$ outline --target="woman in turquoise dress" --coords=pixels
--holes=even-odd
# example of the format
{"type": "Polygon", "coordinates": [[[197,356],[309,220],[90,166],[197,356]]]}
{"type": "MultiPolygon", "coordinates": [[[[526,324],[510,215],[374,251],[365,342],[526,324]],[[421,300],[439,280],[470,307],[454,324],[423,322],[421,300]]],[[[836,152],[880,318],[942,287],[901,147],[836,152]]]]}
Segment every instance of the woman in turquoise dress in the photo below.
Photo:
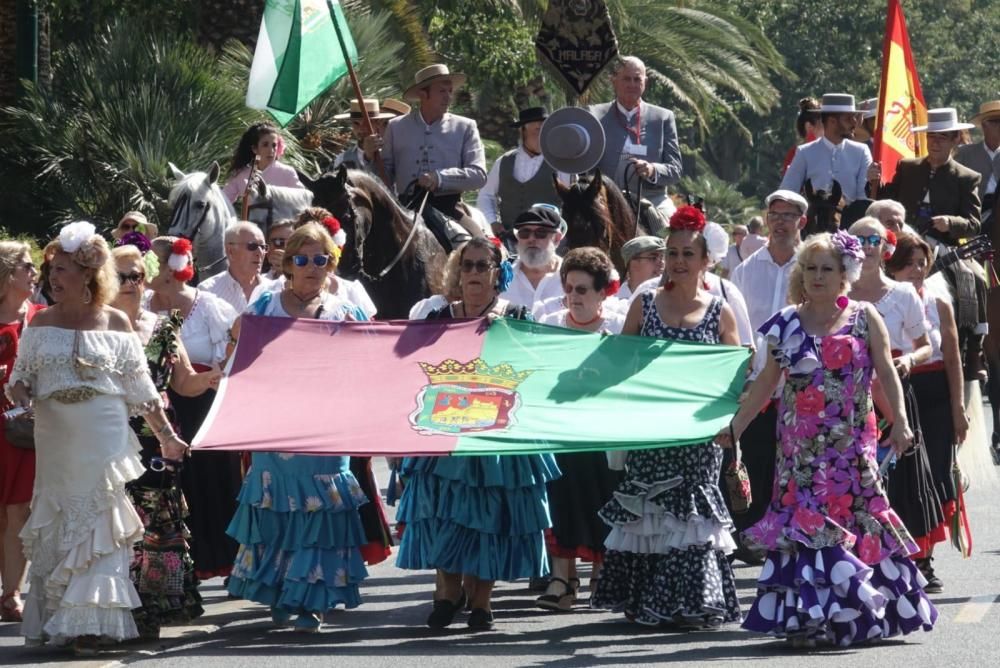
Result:
{"type": "Polygon", "coordinates": [[[877,431],[871,396],[872,372],[879,375],[892,409],[893,425],[888,439],[898,455],[912,447],[913,435],[907,423],[901,384],[891,361],[888,331],[874,306],[847,298],[851,282],[859,277],[864,252],[855,236],[840,232],[813,236],[799,249],[789,284],[789,305],[760,327],[769,355],[768,364],[752,385],[731,424],[716,436],[718,443],[731,445],[784,379],[779,406],[777,463],[772,499],[763,519],[744,533],[747,543],[755,548],[768,550],[755,599],[743,627],[787,639],[795,647],[812,647],[819,641],[846,646],[931,628],[938,614],[922,589],[926,581],[909,556],[917,551],[916,543],[888,501],[876,463],[877,431]]]}
{"type": "MultiPolygon", "coordinates": [[[[548,509],[546,484],[560,475],[552,454],[535,455],[410,457],[403,460],[402,472],[406,479],[396,518],[405,525],[396,566],[413,570],[437,569],[433,608],[426,625],[437,630],[450,625],[458,612],[470,606],[468,626],[474,632],[493,628],[491,598],[495,581],[539,577],[549,572],[544,543],[544,531],[551,526],[548,509]]],[[[484,238],[474,238],[458,251],[462,299],[429,314],[428,319],[495,317],[527,317],[524,307],[513,307],[499,297],[513,275],[499,248],[484,238]]]]}
{"type": "MultiPolygon", "coordinates": [[[[273,623],[279,627],[290,625],[295,614],[294,629],[307,632],[319,632],[324,612],[341,605],[351,609],[360,605],[359,583],[368,576],[360,549],[367,541],[357,508],[368,502],[350,468],[349,456],[309,456],[255,451],[238,500],[240,504],[226,532],[240,544],[228,587],[230,594],[270,606],[273,623]]],[[[292,277],[281,292],[267,292],[247,309],[257,315],[328,320],[365,319],[359,308],[325,291],[327,274],[340,250],[323,227],[312,222],[294,231],[287,243],[283,266],[292,277]]]]}

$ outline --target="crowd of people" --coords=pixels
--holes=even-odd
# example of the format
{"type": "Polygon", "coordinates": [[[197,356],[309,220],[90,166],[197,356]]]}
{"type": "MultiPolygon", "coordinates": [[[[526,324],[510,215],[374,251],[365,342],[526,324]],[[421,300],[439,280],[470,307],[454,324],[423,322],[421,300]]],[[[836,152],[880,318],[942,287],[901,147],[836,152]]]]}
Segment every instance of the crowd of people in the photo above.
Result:
{"type": "MultiPolygon", "coordinates": [[[[329,609],[362,605],[367,568],[390,557],[395,540],[400,568],[437,572],[426,626],[444,629],[463,613],[471,631],[493,629],[492,593],[496,580],[540,582],[539,608],[569,613],[581,599],[580,562],[590,563],[589,606],[619,612],[632,623],[677,629],[713,629],[733,622],[807,648],[821,642],[845,646],[933,628],[938,613],[928,597],[945,589],[933,566],[934,552],[966,517],[954,471],[957,448],[971,439],[982,354],[981,268],[966,259],[932,270],[936,258],[982,228],[980,201],[996,202],[1000,103],[987,103],[977,118],[990,163],[966,146],[961,155],[994,171],[981,175],[951,157],[965,128],[952,109],[930,111],[928,157],[904,162],[886,187],[866,145],[851,138],[862,118],[852,96],[837,94],[801,107],[799,134],[815,137],[793,151],[781,187],[764,200],[764,215],[728,232],[707,219],[699,205],[676,206],[666,192],[682,171],[672,112],[642,102],[646,70],[636,58],[624,58],[611,73],[616,99],[593,109],[609,140],[599,168],[627,190],[641,192],[669,221],[665,236],[636,236],[623,245],[619,259],[596,247],[563,248],[566,229],[555,184],[574,180],[549,166],[539,132],[547,110],[533,106],[517,114],[521,143],[487,170],[475,122],[448,112],[454,89],[465,79],[439,64],[421,71],[402,101],[364,101],[345,114],[359,140],[336,163],[384,174],[398,196],[421,187],[437,210],[462,216],[462,193],[477,190],[488,226],[452,252],[435,282],[442,290],[413,305],[409,319],[518,318],[585,332],[747,347],[753,356],[739,410],[727,427],[701,444],[604,453],[413,457],[389,462],[403,482],[394,538],[369,457],[193,452],[188,445],[205,419],[240,334],[240,314],[339,321],[375,319],[379,312],[362,285],[337,274],[346,235],[331,212],[314,207],[263,228],[244,221],[228,227],[224,240],[228,270],[197,278],[190,240],[160,235],[139,211],[126,214],[107,240],[88,222],[67,224],[46,247],[37,269],[27,244],[0,240],[0,369],[6,389],[0,451],[1,620],[20,621],[27,644],[71,644],[78,654],[94,654],[102,642],[157,637],[163,625],[187,622],[203,614],[199,581],[222,575],[230,595],[266,605],[275,626],[316,633],[329,609]],[[801,194],[806,180],[819,189],[836,182],[848,203],[888,193],[842,230],[805,235],[809,202],[801,194]],[[742,610],[731,565],[737,559],[761,567],[756,599],[742,610]],[[33,440],[14,435],[26,419],[33,419],[33,440]]],[[[259,123],[240,140],[224,192],[235,201],[253,178],[297,188],[299,178],[281,162],[280,133],[259,123]]]]}

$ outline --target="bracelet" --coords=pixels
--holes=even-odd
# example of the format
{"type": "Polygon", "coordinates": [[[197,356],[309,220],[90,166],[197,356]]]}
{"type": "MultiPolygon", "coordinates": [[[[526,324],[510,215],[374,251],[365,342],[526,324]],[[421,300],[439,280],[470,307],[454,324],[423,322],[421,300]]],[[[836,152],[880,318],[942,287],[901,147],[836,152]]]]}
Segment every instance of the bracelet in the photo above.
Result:
{"type": "Polygon", "coordinates": [[[169,429],[173,430],[169,420],[165,420],[164,424],[159,428],[153,431],[158,434],[165,432],[169,429]]]}

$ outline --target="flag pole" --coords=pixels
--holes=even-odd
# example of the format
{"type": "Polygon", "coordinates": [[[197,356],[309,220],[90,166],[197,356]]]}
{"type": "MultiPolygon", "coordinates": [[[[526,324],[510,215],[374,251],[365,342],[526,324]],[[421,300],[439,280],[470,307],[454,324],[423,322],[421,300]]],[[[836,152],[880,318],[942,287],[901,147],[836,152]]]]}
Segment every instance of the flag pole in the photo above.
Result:
{"type": "MultiPolygon", "coordinates": [[[[332,0],[326,0],[337,38],[359,106],[362,116],[364,128],[371,135],[376,135],[371,119],[365,106],[363,94],[339,25],[335,15],[335,9],[332,0]]],[[[377,148],[375,153],[374,160],[378,174],[387,187],[392,188],[386,173],[381,154],[381,149],[377,148]]]]}

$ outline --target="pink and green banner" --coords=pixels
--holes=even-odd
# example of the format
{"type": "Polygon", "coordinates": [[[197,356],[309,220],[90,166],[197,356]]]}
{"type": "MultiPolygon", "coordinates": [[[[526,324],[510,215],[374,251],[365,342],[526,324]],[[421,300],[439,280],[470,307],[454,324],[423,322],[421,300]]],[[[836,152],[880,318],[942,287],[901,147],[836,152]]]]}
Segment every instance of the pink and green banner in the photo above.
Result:
{"type": "Polygon", "coordinates": [[[487,327],[486,321],[328,322],[243,315],[239,345],[209,415],[194,442],[195,449],[370,455],[500,454],[646,448],[685,445],[709,440],[735,414],[749,356],[745,348],[670,341],[638,336],[605,336],[504,318],[487,327]]]}

